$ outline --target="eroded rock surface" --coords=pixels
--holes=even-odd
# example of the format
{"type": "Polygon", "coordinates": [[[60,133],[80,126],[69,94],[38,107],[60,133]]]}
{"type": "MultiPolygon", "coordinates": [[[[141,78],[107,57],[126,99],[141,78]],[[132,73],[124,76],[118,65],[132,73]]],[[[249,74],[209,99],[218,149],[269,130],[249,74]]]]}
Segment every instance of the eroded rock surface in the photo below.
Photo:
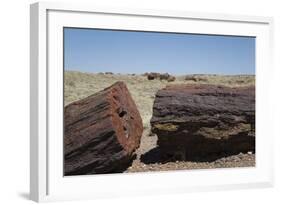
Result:
{"type": "Polygon", "coordinates": [[[180,85],[171,85],[157,92],[153,108],[153,116],[151,120],[151,124],[152,132],[158,135],[158,139],[157,143],[164,156],[184,160],[196,157],[205,156],[211,153],[226,154],[245,152],[255,150],[255,86],[233,88],[221,86],[209,85],[194,85],[182,84],[180,85]]]}

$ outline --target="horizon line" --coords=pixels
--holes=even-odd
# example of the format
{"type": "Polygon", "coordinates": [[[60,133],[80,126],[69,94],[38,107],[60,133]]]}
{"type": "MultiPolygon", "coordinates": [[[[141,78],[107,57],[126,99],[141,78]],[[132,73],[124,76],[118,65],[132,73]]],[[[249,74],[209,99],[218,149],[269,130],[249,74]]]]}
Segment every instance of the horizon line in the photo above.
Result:
{"type": "Polygon", "coordinates": [[[257,74],[245,73],[230,74],[224,73],[226,74],[218,73],[192,73],[178,74],[166,72],[165,71],[163,72],[151,71],[139,73],[119,73],[113,72],[109,70],[94,72],[88,71],[84,71],[72,69],[64,69],[64,71],[69,72],[78,72],[88,74],[96,74],[110,72],[114,74],[123,75],[130,75],[134,74],[137,75],[141,75],[147,73],[159,73],[163,74],[166,73],[177,76],[190,75],[213,75],[230,76],[236,76],[241,75],[250,76],[254,76],[257,74]]]}

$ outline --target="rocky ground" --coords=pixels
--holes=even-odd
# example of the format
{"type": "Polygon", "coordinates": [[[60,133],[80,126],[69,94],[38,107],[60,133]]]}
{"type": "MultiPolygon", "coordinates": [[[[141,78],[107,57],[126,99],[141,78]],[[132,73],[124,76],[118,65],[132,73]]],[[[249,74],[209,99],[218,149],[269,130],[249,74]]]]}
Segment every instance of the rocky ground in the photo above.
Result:
{"type": "Polygon", "coordinates": [[[249,85],[253,85],[255,82],[255,76],[231,76],[207,75],[199,76],[200,80],[196,81],[190,80],[186,80],[184,76],[176,76],[176,80],[173,82],[168,82],[164,80],[147,80],[146,76],[139,75],[109,74],[98,74],[75,72],[65,72],[65,86],[64,95],[65,105],[77,100],[82,99],[107,87],[118,81],[124,81],[126,84],[139,110],[143,121],[144,129],[140,147],[136,150],[137,156],[133,163],[125,172],[161,171],[195,169],[219,168],[238,167],[248,167],[255,166],[255,153],[242,153],[230,156],[223,155],[219,156],[209,156],[205,159],[196,159],[189,161],[176,161],[162,160],[160,157],[160,152],[157,146],[157,135],[150,136],[150,121],[152,114],[152,106],[155,98],[155,94],[159,89],[163,88],[168,84],[196,83],[197,84],[211,84],[226,85],[232,87],[249,85]]]}

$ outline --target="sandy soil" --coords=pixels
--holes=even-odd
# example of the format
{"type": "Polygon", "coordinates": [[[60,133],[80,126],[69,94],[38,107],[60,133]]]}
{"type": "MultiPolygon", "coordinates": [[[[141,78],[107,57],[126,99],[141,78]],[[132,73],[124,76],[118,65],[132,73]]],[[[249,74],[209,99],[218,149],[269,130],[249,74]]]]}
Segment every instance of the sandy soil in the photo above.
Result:
{"type": "Polygon", "coordinates": [[[205,75],[199,76],[201,80],[196,82],[189,80],[185,80],[185,76],[176,76],[176,81],[172,82],[168,82],[165,80],[153,80],[149,81],[146,77],[141,75],[107,74],[100,73],[98,74],[67,71],[64,75],[64,95],[65,105],[93,94],[111,85],[117,81],[124,81],[137,105],[143,120],[144,130],[140,147],[136,152],[137,156],[132,165],[126,172],[153,171],[166,171],[171,170],[194,169],[216,168],[239,167],[244,167],[255,166],[255,154],[251,153],[241,153],[237,155],[227,156],[209,156],[208,159],[199,159],[202,161],[186,161],[182,162],[178,161],[160,161],[160,152],[156,145],[157,139],[157,135],[150,136],[150,127],[149,122],[152,115],[152,108],[155,94],[159,89],[163,88],[168,84],[188,83],[213,84],[225,85],[233,87],[240,86],[251,85],[255,83],[255,76],[233,76],[205,75]]]}

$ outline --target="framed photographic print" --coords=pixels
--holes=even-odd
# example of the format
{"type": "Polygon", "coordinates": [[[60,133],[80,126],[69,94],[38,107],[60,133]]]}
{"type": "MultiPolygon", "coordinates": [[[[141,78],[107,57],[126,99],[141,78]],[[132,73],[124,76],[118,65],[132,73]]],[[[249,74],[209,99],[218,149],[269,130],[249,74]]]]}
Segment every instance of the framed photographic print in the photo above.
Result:
{"type": "Polygon", "coordinates": [[[272,19],[268,17],[259,17],[177,11],[164,11],[111,8],[97,8],[93,5],[50,3],[37,3],[31,5],[31,146],[30,198],[35,201],[69,200],[74,199],[125,196],[141,194],[164,193],[272,186],[273,178],[272,146],[273,142],[270,126],[271,113],[263,108],[270,107],[270,85],[272,46],[272,19]]]}

